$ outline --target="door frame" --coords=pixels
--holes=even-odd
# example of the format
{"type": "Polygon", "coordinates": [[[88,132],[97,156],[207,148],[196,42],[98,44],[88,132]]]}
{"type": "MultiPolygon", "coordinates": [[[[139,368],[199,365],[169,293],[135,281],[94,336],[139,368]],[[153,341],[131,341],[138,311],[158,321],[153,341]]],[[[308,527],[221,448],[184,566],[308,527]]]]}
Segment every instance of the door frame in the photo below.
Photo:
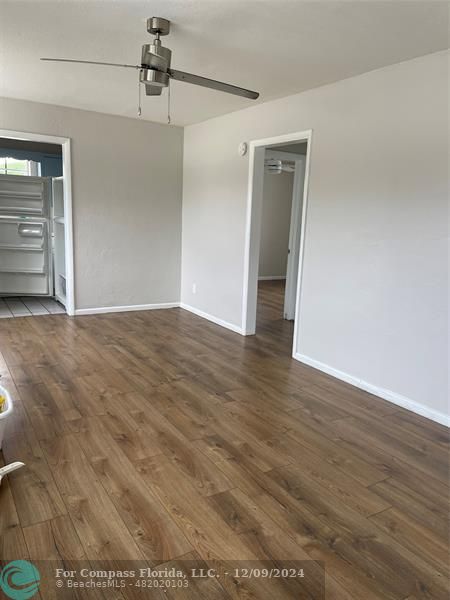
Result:
{"type": "Polygon", "coordinates": [[[295,320],[295,310],[297,286],[293,283],[296,278],[295,265],[298,264],[300,248],[302,213],[302,202],[303,198],[302,187],[304,188],[306,167],[306,156],[295,159],[295,170],[294,174],[292,198],[290,222],[289,235],[287,267],[286,274],[286,282],[284,304],[284,315],[285,319],[289,319],[290,315],[293,315],[291,320],[295,320]]]}
{"type": "Polygon", "coordinates": [[[299,263],[296,298],[292,355],[297,351],[297,326],[300,313],[305,236],[307,215],[309,176],[312,136],[312,129],[303,131],[250,141],[249,146],[249,168],[247,202],[245,239],[243,291],[242,304],[242,335],[255,335],[256,327],[256,315],[259,259],[261,232],[261,223],[263,196],[264,155],[267,146],[282,145],[289,143],[307,141],[307,147],[302,208],[302,216],[300,238],[299,263]]]}
{"type": "Polygon", "coordinates": [[[58,144],[62,146],[62,153],[64,184],[64,208],[65,230],[65,257],[66,279],[66,313],[70,316],[75,315],[75,303],[74,266],[73,237],[72,185],[71,166],[71,151],[70,138],[34,133],[0,129],[0,137],[30,141],[58,144]]]}
{"type": "Polygon", "coordinates": [[[269,158],[284,160],[288,160],[295,163],[295,170],[293,174],[293,182],[291,207],[289,227],[288,250],[287,267],[285,281],[286,281],[283,312],[285,319],[294,320],[295,316],[296,294],[297,290],[296,285],[292,282],[297,281],[294,265],[298,264],[299,253],[300,249],[299,245],[301,228],[303,191],[305,179],[306,155],[301,155],[294,153],[265,148],[265,159],[269,158]]]}

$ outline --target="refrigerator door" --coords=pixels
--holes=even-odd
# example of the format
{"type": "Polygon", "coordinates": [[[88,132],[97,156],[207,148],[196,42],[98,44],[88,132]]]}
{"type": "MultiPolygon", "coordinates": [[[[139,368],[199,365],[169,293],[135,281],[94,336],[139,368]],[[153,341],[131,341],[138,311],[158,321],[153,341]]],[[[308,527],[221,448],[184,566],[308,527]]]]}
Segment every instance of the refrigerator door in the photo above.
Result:
{"type": "Polygon", "coordinates": [[[52,287],[51,250],[49,225],[50,189],[48,180],[44,178],[0,175],[0,295],[52,295],[53,291],[52,287]]]}
{"type": "Polygon", "coordinates": [[[0,214],[12,215],[37,216],[45,218],[49,218],[49,182],[48,178],[12,175],[0,175],[0,214]]]}
{"type": "Polygon", "coordinates": [[[53,245],[53,265],[54,287],[55,298],[62,304],[66,306],[66,278],[65,255],[65,237],[66,233],[65,224],[64,201],[64,180],[63,176],[52,178],[52,207],[53,245]]]}

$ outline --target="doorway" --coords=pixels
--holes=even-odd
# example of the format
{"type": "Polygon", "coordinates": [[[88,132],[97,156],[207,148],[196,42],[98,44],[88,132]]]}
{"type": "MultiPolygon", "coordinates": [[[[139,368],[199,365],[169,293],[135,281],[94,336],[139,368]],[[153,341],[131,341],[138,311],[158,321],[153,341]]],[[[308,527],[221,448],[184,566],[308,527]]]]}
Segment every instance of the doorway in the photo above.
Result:
{"type": "Polygon", "coordinates": [[[74,315],[73,249],[70,155],[70,140],[66,138],[5,130],[0,130],[0,251],[2,259],[0,269],[0,317],[64,313],[74,315]]]}
{"type": "Polygon", "coordinates": [[[304,239],[307,211],[307,191],[312,131],[298,133],[260,140],[250,142],[248,203],[247,209],[246,248],[244,271],[244,283],[242,327],[245,336],[256,333],[257,322],[258,290],[266,297],[268,292],[276,301],[273,306],[279,306],[279,318],[294,322],[292,354],[296,347],[297,328],[295,324],[298,319],[301,294],[301,277],[302,271],[304,239]],[[272,240],[271,245],[266,244],[268,239],[272,240]]]}

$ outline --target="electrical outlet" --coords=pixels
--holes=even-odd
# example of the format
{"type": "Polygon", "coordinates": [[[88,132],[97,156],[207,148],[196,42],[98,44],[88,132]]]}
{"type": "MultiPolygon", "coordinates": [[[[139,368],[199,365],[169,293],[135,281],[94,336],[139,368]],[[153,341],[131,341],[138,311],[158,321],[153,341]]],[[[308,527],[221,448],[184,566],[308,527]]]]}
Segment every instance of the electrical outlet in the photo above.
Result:
{"type": "Polygon", "coordinates": [[[196,294],[196,288],[197,290],[196,283],[193,283],[192,286],[192,293],[195,294],[196,294]]]}

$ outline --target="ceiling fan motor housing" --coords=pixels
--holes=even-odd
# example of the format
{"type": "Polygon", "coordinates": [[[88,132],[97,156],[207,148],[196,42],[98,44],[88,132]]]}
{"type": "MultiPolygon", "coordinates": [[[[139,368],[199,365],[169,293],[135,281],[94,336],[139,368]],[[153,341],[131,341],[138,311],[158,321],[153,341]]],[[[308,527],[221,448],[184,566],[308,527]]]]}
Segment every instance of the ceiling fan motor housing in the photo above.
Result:
{"type": "Polygon", "coordinates": [[[154,42],[150,44],[144,44],[142,47],[141,63],[144,68],[150,68],[166,72],[170,66],[171,60],[171,49],[162,46],[160,40],[154,40],[154,42]]]}
{"type": "Polygon", "coordinates": [[[161,45],[160,35],[167,35],[170,30],[170,21],[157,17],[152,17],[147,20],[147,28],[148,32],[156,36],[152,43],[143,45],[142,48],[141,62],[142,68],[140,75],[140,81],[146,86],[146,95],[160,95],[163,88],[169,86],[169,77],[168,72],[171,62],[171,50],[161,45]]]}

